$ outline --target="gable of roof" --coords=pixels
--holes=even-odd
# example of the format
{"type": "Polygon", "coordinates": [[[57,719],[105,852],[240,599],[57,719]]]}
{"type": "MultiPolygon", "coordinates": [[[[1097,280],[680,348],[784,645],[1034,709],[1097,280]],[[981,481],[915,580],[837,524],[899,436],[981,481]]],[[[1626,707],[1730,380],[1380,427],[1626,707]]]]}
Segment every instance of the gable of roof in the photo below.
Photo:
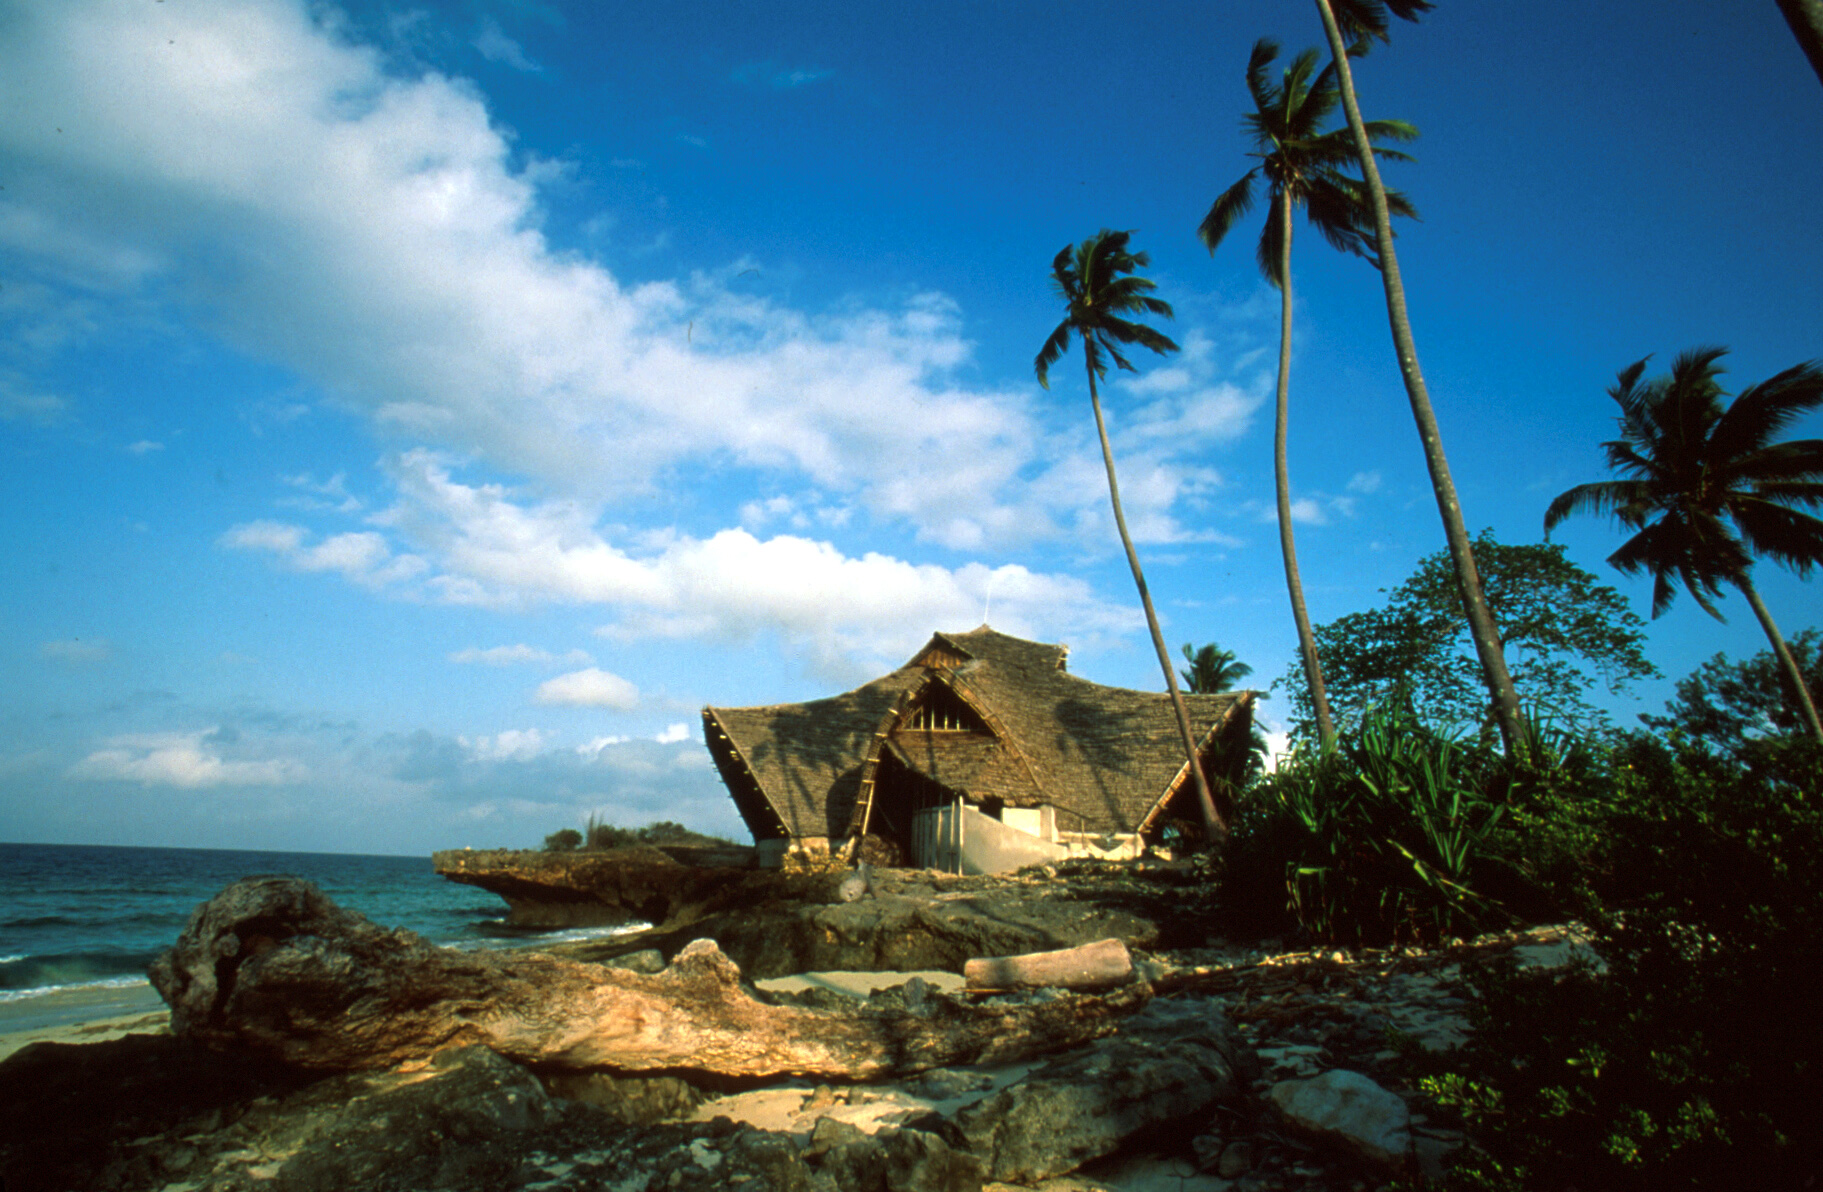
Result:
{"type": "MultiPolygon", "coordinates": [[[[755,838],[819,836],[837,838],[859,829],[877,767],[889,751],[896,763],[975,803],[996,799],[1009,806],[1055,805],[1067,830],[1134,832],[1154,823],[1181,788],[1188,772],[1174,712],[1166,695],[1101,686],[1067,673],[1067,647],[1018,639],[983,626],[963,633],[938,633],[902,668],[845,694],[800,704],[704,710],[705,736],[724,780],[755,838]],[[920,696],[940,683],[980,716],[988,732],[936,731],[911,727],[920,696]]],[[[1224,729],[1251,719],[1252,692],[1184,697],[1200,744],[1206,750],[1224,729]]]]}

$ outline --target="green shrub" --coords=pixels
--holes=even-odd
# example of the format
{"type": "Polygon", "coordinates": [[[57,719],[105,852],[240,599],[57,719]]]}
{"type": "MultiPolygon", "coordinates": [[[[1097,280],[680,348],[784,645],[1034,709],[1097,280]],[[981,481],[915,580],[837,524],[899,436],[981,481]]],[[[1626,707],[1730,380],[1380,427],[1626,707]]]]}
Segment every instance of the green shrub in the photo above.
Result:
{"type": "Polygon", "coordinates": [[[1615,797],[1600,825],[1601,848],[1586,913],[1605,973],[1585,964],[1560,972],[1521,972],[1509,964],[1475,970],[1477,1030],[1469,1049],[1423,1083],[1442,1109],[1459,1116],[1471,1144],[1449,1185],[1469,1189],[1770,1189],[1806,1187],[1823,1173],[1823,1021],[1816,996],[1817,948],[1823,940],[1823,826],[1816,754],[1795,780],[1727,763],[1705,753],[1634,739],[1615,751],[1615,797]]]}
{"type": "Polygon", "coordinates": [[[572,828],[565,828],[546,836],[544,842],[544,850],[554,852],[566,852],[576,850],[583,842],[584,838],[582,833],[572,828]]]}
{"type": "Polygon", "coordinates": [[[1470,887],[1470,875],[1484,844],[1508,808],[1487,796],[1487,761],[1480,751],[1422,723],[1409,707],[1394,703],[1371,709],[1356,734],[1330,753],[1298,752],[1249,792],[1231,839],[1226,883],[1232,915],[1255,927],[1271,925],[1275,898],[1295,929],[1319,941],[1374,944],[1461,934],[1504,918],[1499,906],[1470,887]]]}

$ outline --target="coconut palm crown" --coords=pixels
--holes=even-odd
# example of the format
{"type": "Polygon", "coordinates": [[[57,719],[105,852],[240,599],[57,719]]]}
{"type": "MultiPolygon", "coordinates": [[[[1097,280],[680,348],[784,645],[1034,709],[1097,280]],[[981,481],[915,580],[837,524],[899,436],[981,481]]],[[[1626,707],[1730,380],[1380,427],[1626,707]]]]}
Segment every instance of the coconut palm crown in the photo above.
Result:
{"type": "MultiPolygon", "coordinates": [[[[1349,128],[1322,129],[1341,103],[1333,63],[1316,73],[1317,50],[1300,52],[1275,83],[1267,73],[1280,48],[1271,39],[1260,39],[1253,48],[1245,77],[1255,109],[1242,117],[1259,163],[1217,198],[1197,230],[1201,241],[1212,253],[1256,200],[1256,183],[1263,175],[1269,194],[1269,213],[1255,254],[1262,275],[1277,288],[1286,284],[1287,256],[1281,206],[1303,207],[1308,221],[1334,247],[1377,263],[1371,202],[1363,182],[1342,172],[1358,160],[1349,128]]],[[[1371,140],[1408,142],[1417,138],[1417,129],[1402,120],[1376,120],[1365,124],[1371,140]]],[[[1416,217],[1416,211],[1404,195],[1389,190],[1386,200],[1393,215],[1416,217]]],[[[1376,144],[1375,151],[1380,158],[1408,161],[1407,154],[1376,144]]]]}
{"type": "Polygon", "coordinates": [[[1156,284],[1134,272],[1150,265],[1149,254],[1129,251],[1130,231],[1103,230],[1075,246],[1067,246],[1055,256],[1052,268],[1052,287],[1068,308],[1064,318],[1048,338],[1035,359],[1035,372],[1040,385],[1048,389],[1048,370],[1067,350],[1073,333],[1081,340],[1093,392],[1095,380],[1105,379],[1108,359],[1121,369],[1135,371],[1120,346],[1136,344],[1162,355],[1179,350],[1176,342],[1154,329],[1127,316],[1149,314],[1167,318],[1175,317],[1170,304],[1152,295],[1156,284]]]}
{"type": "MultiPolygon", "coordinates": [[[[1270,196],[1268,217],[1256,253],[1261,272],[1281,293],[1281,327],[1273,445],[1276,507],[1283,563],[1301,660],[1322,749],[1335,745],[1336,733],[1296,556],[1288,462],[1289,383],[1293,310],[1290,267],[1293,209],[1302,206],[1308,219],[1334,247],[1360,255],[1377,265],[1372,203],[1363,183],[1341,171],[1355,160],[1355,144],[1347,127],[1324,132],[1322,127],[1340,102],[1333,65],[1314,75],[1318,54],[1312,49],[1297,56],[1275,84],[1266,71],[1278,54],[1277,44],[1264,38],[1254,45],[1245,77],[1254,108],[1242,118],[1260,162],[1217,198],[1197,231],[1212,255],[1237,220],[1254,205],[1256,180],[1264,176],[1270,196]]],[[[1372,139],[1413,140],[1417,130],[1400,121],[1375,121],[1367,127],[1372,139]]],[[[1390,191],[1385,198],[1393,214],[1416,216],[1405,196],[1390,191]]],[[[1377,148],[1380,154],[1405,160],[1405,154],[1377,148]]]]}
{"type": "Polygon", "coordinates": [[[1068,348],[1072,335],[1082,342],[1090,397],[1108,482],[1113,515],[1139,595],[1174,710],[1206,830],[1212,844],[1226,840],[1232,800],[1224,791],[1224,807],[1218,808],[1201,762],[1159,623],[1122,508],[1112,451],[1097,388],[1110,360],[1121,369],[1135,371],[1121,348],[1136,344],[1162,355],[1178,350],[1178,345],[1159,331],[1130,317],[1139,315],[1174,316],[1170,305],[1152,294],[1156,284],[1135,272],[1149,265],[1149,255],[1130,251],[1130,232],[1103,229],[1076,246],[1065,246],[1052,261],[1052,284],[1066,306],[1066,315],[1046,340],[1035,360],[1035,376],[1048,390],[1048,370],[1068,348]]]}
{"type": "Polygon", "coordinates": [[[1620,407],[1619,437],[1602,445],[1609,467],[1623,479],[1579,485],[1557,496],[1544,515],[1546,533],[1573,512],[1610,514],[1633,533],[1607,561],[1627,575],[1650,574],[1654,580],[1652,616],[1665,612],[1681,586],[1711,615],[1722,618],[1713,602],[1725,583],[1740,590],[1759,617],[1814,734],[1823,742],[1823,727],[1790,653],[1750,579],[1752,563],[1762,556],[1805,576],[1823,560],[1823,522],[1797,507],[1823,507],[1823,439],[1773,441],[1794,420],[1823,404],[1823,366],[1814,361],[1798,364],[1743,390],[1726,406],[1717,362],[1727,349],[1705,346],[1678,355],[1668,376],[1643,381],[1645,358],[1624,369],[1608,392],[1620,407]]]}

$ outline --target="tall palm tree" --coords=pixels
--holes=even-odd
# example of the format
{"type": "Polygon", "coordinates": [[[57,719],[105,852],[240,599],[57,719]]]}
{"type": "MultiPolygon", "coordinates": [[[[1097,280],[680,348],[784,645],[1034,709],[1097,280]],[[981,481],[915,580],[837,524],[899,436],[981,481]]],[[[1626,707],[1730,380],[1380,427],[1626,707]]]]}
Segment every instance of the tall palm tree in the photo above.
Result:
{"type": "Polygon", "coordinates": [[[1151,294],[1156,284],[1135,272],[1149,265],[1149,255],[1129,251],[1130,232],[1104,229],[1074,247],[1067,245],[1053,258],[1052,281],[1057,294],[1066,304],[1066,314],[1035,357],[1035,373],[1040,385],[1048,389],[1048,369],[1064,355],[1073,334],[1081,340],[1093,412],[1105,465],[1114,518],[1135,581],[1173,706],[1207,831],[1213,844],[1224,841],[1229,830],[1226,809],[1217,807],[1199,758],[1195,740],[1139,560],[1128,530],[1120,498],[1114,462],[1097,387],[1110,359],[1118,368],[1134,371],[1120,347],[1135,344],[1163,355],[1179,350],[1177,344],[1159,331],[1127,316],[1147,314],[1173,318],[1171,305],[1151,294]]]}
{"type": "MultiPolygon", "coordinates": [[[[1333,65],[1312,78],[1318,55],[1314,49],[1298,54],[1275,84],[1266,73],[1280,47],[1267,38],[1254,45],[1245,76],[1255,109],[1242,118],[1260,162],[1217,198],[1197,231],[1211,255],[1238,219],[1254,207],[1256,178],[1265,175],[1269,197],[1268,214],[1256,254],[1262,275],[1281,292],[1281,320],[1274,443],[1275,488],[1281,552],[1302,661],[1322,749],[1332,748],[1336,735],[1296,559],[1287,459],[1288,397],[1293,305],[1290,266],[1294,207],[1303,206],[1307,219],[1333,247],[1371,258],[1372,210],[1361,182],[1341,172],[1356,156],[1347,129],[1321,129],[1339,103],[1333,65]]],[[[1418,135],[1413,127],[1401,121],[1374,121],[1367,126],[1370,139],[1409,141],[1418,135]]],[[[1415,209],[1396,191],[1386,197],[1395,214],[1415,217],[1415,209]]],[[[1376,148],[1381,157],[1406,158],[1395,150],[1376,148]]]]}
{"type": "Polygon", "coordinates": [[[1653,617],[1667,609],[1680,584],[1712,615],[1722,619],[1711,600],[1724,582],[1739,589],[1754,610],[1782,666],[1798,707],[1818,741],[1823,744],[1823,726],[1800,669],[1749,576],[1754,556],[1769,558],[1804,575],[1823,560],[1823,521],[1791,506],[1823,506],[1823,439],[1772,442],[1775,435],[1800,415],[1823,404],[1823,366],[1812,360],[1745,389],[1726,407],[1716,362],[1727,349],[1707,346],[1680,354],[1668,376],[1640,383],[1646,359],[1622,371],[1609,394],[1621,407],[1619,438],[1602,444],[1611,470],[1627,478],[1579,485],[1556,497],[1545,514],[1546,533],[1573,512],[1610,513],[1635,533],[1607,561],[1625,574],[1650,573],[1654,578],[1653,617]]]}
{"type": "Polygon", "coordinates": [[[1186,642],[1182,648],[1183,657],[1191,666],[1180,673],[1189,692],[1193,694],[1218,694],[1232,690],[1235,685],[1252,673],[1253,667],[1238,660],[1233,652],[1221,648],[1214,643],[1209,643],[1198,649],[1186,642]]]}
{"type": "Polygon", "coordinates": [[[1387,11],[1409,21],[1433,6],[1426,0],[1314,0],[1324,24],[1343,105],[1372,204],[1374,235],[1394,346],[1428,468],[1476,652],[1492,698],[1494,716],[1509,755],[1523,749],[1527,736],[1517,693],[1506,664],[1498,630],[1483,592],[1468,534],[1415,347],[1394,245],[1389,201],[1375,162],[1375,147],[1359,112],[1343,29],[1355,40],[1354,53],[1364,52],[1369,36],[1386,40],[1387,11]]]}

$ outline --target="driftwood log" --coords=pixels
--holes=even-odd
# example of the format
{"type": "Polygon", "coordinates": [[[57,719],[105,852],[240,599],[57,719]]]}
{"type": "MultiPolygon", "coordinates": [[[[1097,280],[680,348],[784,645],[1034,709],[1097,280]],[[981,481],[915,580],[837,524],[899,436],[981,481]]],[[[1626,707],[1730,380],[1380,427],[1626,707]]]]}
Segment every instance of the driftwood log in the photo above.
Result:
{"type": "Polygon", "coordinates": [[[963,966],[966,988],[972,992],[989,992],[1044,987],[1083,989],[1103,989],[1133,982],[1135,972],[1128,949],[1121,940],[1110,938],[1068,949],[1012,956],[972,959],[963,966]]]}
{"type": "Polygon", "coordinates": [[[1151,998],[1144,982],[1100,995],[1068,994],[1039,1000],[967,1003],[924,988],[835,1011],[761,1002],[711,940],[693,942],[661,974],[645,975],[535,953],[465,952],[440,948],[405,930],[388,930],[338,906],[311,884],[294,878],[253,878],[233,884],[196,910],[181,937],[150,968],[151,981],[172,1008],[172,1031],[219,1050],[253,1050],[308,1069],[341,1070],[382,1068],[476,1042],[520,1063],[629,1072],[678,1071],[737,1078],[796,1076],[858,1081],[959,1063],[1013,1061],[1102,1037],[1151,998]]]}

